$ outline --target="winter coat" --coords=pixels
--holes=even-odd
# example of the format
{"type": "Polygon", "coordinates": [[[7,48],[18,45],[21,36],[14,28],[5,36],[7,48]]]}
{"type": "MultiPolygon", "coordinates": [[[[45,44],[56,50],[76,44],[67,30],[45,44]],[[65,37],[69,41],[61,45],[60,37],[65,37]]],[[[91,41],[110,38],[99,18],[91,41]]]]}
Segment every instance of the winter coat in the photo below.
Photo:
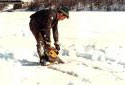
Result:
{"type": "Polygon", "coordinates": [[[45,34],[48,42],[51,42],[50,35],[51,32],[50,31],[52,28],[53,37],[55,42],[58,42],[58,31],[57,24],[58,26],[57,12],[56,10],[46,9],[47,10],[42,10],[38,11],[30,16],[31,20],[30,21],[30,25],[31,23],[35,25],[35,30],[39,31],[40,32],[45,34]]]}

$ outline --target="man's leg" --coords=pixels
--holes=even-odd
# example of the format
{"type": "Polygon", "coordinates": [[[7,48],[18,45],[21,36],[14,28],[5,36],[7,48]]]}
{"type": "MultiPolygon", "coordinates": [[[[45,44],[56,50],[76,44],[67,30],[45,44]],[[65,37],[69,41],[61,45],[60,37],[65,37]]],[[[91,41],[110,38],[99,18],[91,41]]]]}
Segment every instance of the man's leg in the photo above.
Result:
{"type": "Polygon", "coordinates": [[[39,25],[34,21],[36,20],[31,20],[30,23],[30,29],[33,34],[35,38],[37,43],[36,48],[37,46],[37,52],[39,56],[40,60],[41,61],[44,57],[44,48],[43,50],[44,46],[44,42],[43,37],[40,31],[39,30],[39,25]]]}
{"type": "Polygon", "coordinates": [[[40,60],[41,65],[49,65],[51,63],[48,62],[48,58],[45,54],[44,51],[45,53],[45,43],[42,32],[41,32],[37,33],[37,35],[39,37],[36,38],[37,42],[37,50],[40,60]]]}
{"type": "Polygon", "coordinates": [[[40,60],[40,61],[45,58],[44,51],[44,43],[41,33],[39,31],[38,36],[37,40],[36,38],[37,42],[37,46],[36,44],[37,48],[37,52],[39,56],[40,60]],[[40,39],[39,40],[39,38],[40,38],[40,39]]]}

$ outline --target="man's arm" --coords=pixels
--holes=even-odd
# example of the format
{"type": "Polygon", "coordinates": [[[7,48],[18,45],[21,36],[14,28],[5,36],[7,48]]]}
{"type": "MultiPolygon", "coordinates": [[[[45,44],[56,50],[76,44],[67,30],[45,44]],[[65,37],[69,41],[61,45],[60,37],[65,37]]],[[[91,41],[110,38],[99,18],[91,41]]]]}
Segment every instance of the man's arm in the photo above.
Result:
{"type": "Polygon", "coordinates": [[[57,22],[52,29],[53,31],[53,37],[56,44],[58,41],[58,35],[59,37],[58,33],[57,22]]]}
{"type": "Polygon", "coordinates": [[[58,33],[58,29],[57,26],[58,22],[57,22],[52,29],[53,29],[53,36],[55,43],[54,44],[57,50],[60,50],[59,41],[58,37],[59,37],[58,33]]]}

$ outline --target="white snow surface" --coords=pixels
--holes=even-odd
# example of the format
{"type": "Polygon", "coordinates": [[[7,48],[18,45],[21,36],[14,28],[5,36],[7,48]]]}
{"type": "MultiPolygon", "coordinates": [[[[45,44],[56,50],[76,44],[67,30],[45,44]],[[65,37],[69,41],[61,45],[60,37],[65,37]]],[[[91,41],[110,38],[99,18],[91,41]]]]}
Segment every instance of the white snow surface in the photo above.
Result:
{"type": "MultiPolygon", "coordinates": [[[[29,23],[30,19],[29,16],[35,12],[1,12],[0,15],[0,85],[125,85],[125,42],[124,38],[125,34],[125,24],[124,26],[125,18],[125,12],[70,12],[70,18],[59,22],[58,29],[59,27],[59,37],[61,49],[59,54],[62,59],[67,63],[63,64],[48,66],[40,66],[39,61],[36,50],[36,42],[29,28],[29,23]]],[[[51,36],[52,42],[53,46],[53,38],[51,36]]]]}

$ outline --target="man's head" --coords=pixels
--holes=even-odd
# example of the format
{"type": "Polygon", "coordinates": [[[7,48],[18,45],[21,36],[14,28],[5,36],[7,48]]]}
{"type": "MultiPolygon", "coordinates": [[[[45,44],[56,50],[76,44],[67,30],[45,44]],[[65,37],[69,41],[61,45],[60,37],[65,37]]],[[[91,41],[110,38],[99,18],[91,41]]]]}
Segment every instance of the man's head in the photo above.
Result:
{"type": "Polygon", "coordinates": [[[60,20],[64,20],[65,18],[69,18],[69,9],[66,7],[62,7],[58,9],[57,19],[58,18],[60,20]]]}

